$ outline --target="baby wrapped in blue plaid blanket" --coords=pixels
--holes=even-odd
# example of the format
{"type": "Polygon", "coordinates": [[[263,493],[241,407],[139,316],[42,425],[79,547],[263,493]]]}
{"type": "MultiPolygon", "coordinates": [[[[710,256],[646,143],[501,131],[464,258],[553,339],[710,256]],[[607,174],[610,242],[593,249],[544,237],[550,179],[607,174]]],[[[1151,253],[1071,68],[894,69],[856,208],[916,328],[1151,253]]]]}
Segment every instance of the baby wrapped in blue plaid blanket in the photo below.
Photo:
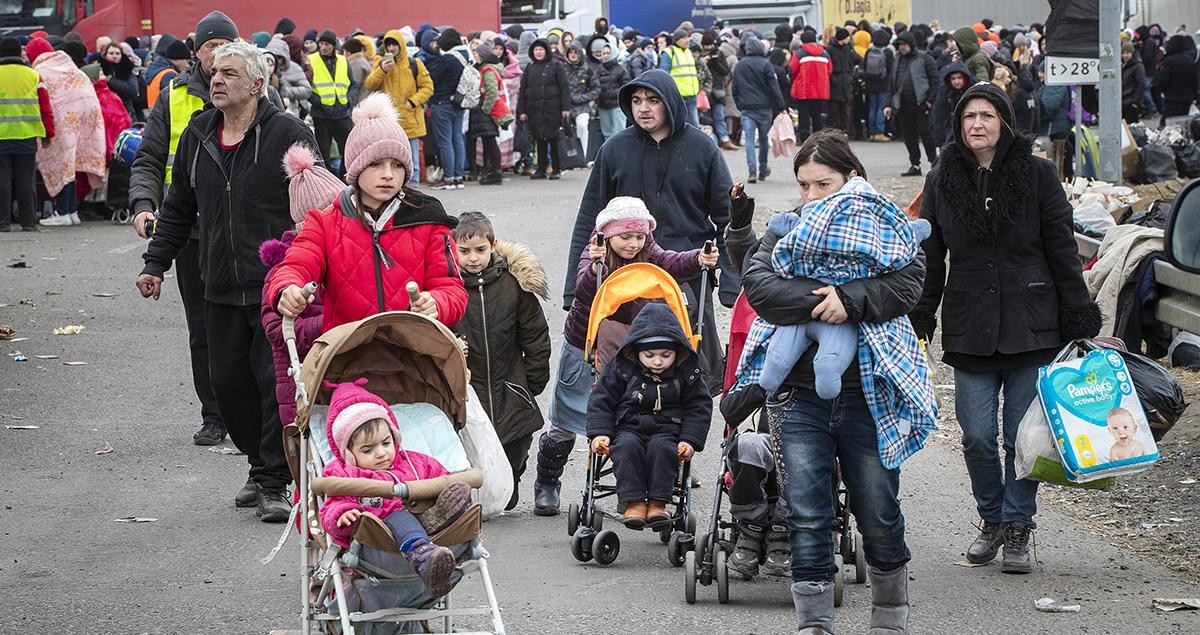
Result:
{"type": "MultiPolygon", "coordinates": [[[[864,395],[877,424],[881,457],[888,468],[894,467],[921,448],[929,432],[936,428],[937,407],[928,365],[908,318],[902,317],[880,324],[871,323],[834,325],[816,320],[800,324],[777,326],[756,317],[737,368],[739,384],[758,384],[768,396],[776,391],[812,342],[819,347],[814,359],[815,389],[822,399],[832,399],[841,392],[841,379],[855,353],[859,363],[864,395]]],[[[872,278],[907,267],[917,255],[919,243],[929,236],[931,229],[927,220],[909,221],[904,212],[860,177],[852,178],[839,192],[805,206],[800,213],[777,213],[768,225],[780,237],[772,255],[772,267],[781,278],[803,277],[836,286],[860,278],[872,278]]]]}

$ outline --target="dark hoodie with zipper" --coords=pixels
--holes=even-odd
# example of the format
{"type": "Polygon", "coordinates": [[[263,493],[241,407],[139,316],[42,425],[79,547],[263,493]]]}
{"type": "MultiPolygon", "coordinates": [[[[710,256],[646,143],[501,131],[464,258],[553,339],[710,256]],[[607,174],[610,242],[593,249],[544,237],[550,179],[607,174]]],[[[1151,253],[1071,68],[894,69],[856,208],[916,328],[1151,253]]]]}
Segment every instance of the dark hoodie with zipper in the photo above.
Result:
{"type": "Polygon", "coordinates": [[[954,135],[951,129],[951,116],[960,98],[975,82],[973,76],[962,61],[950,63],[942,72],[942,80],[938,87],[931,115],[931,128],[934,144],[939,148],[952,139],[954,135]],[[951,79],[953,74],[961,74],[966,78],[962,90],[955,90],[951,85],[951,79]]]}
{"type": "Polygon", "coordinates": [[[942,342],[946,364],[968,373],[986,373],[1046,364],[1070,340],[1096,335],[1102,323],[1099,309],[1090,299],[1082,276],[1074,234],[1071,207],[1066,198],[1052,162],[1032,156],[1032,141],[1024,135],[1014,135],[1014,111],[1003,89],[992,83],[979,82],[968,89],[955,108],[952,119],[953,141],[945,146],[923,189],[921,216],[932,223],[932,235],[923,244],[929,268],[920,302],[909,315],[917,335],[928,340],[936,328],[935,312],[942,305],[942,342]],[[1002,120],[1000,139],[990,168],[981,167],[964,141],[960,122],[966,105],[976,98],[986,99],[997,109],[1002,120]]]}
{"type": "Polygon", "coordinates": [[[186,246],[193,226],[199,225],[199,265],[205,284],[205,301],[243,307],[260,304],[266,267],[260,259],[258,247],[292,227],[287,184],[282,162],[286,150],[297,141],[315,149],[316,141],[309,128],[262,97],[258,101],[254,120],[232,156],[228,169],[222,159],[217,130],[224,114],[214,107],[195,114],[181,137],[177,151],[172,184],[162,204],[155,232],[142,259],[146,262],[142,273],[162,277],[178,254],[186,246]]]}
{"type": "Polygon", "coordinates": [[[719,265],[721,270],[720,295],[722,303],[731,306],[741,284],[723,249],[723,230],[729,220],[731,177],[720,149],[700,130],[686,124],[683,100],[671,76],[660,69],[653,69],[620,88],[619,104],[631,125],[606,140],[596,157],[579,209],[572,237],[564,288],[564,308],[570,307],[577,277],[577,265],[584,248],[594,234],[596,217],[614,196],[634,196],[642,199],[656,220],[655,239],[665,250],[688,251],[702,246],[706,240],[714,240],[721,251],[719,265]],[[631,104],[633,93],[639,89],[648,89],[662,97],[671,129],[669,136],[658,143],[636,123],[631,104]]]}
{"type": "Polygon", "coordinates": [[[676,434],[678,441],[689,443],[696,451],[703,451],[712,419],[712,403],[698,357],[688,341],[675,315],[664,303],[647,304],[637,315],[617,355],[609,362],[589,399],[587,414],[587,435],[589,439],[599,436],[614,437],[617,429],[633,429],[645,436],[659,434],[676,434]],[[653,337],[668,338],[676,351],[675,363],[656,376],[640,363],[635,345],[639,340],[653,337]]]}

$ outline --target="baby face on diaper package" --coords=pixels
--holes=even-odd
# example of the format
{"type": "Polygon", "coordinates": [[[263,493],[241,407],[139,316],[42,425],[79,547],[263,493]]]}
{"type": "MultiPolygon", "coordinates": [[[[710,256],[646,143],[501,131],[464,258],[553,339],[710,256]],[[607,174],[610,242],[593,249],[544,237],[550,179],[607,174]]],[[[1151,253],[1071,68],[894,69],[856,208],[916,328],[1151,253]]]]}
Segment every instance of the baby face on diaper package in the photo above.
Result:
{"type": "Polygon", "coordinates": [[[1105,477],[1142,471],[1158,459],[1159,454],[1134,386],[1123,359],[1115,350],[1093,350],[1081,356],[1065,359],[1062,353],[1056,361],[1040,370],[1038,391],[1068,478],[1078,482],[1085,482],[1105,477]]]}

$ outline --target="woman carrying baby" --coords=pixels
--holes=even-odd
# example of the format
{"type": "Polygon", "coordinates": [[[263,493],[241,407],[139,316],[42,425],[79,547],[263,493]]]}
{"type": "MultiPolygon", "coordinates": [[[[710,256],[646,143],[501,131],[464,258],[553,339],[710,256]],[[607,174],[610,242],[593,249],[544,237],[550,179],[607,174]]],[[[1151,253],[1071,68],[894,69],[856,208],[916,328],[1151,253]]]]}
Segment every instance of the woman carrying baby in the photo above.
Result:
{"type": "Polygon", "coordinates": [[[1003,545],[1002,572],[1031,573],[1028,543],[1036,507],[1037,481],[1016,478],[1014,445],[1019,423],[1036,394],[1039,367],[1049,363],[1067,341],[1096,335],[1102,323],[1099,308],[1091,302],[1083,279],[1073,229],[1072,212],[1051,162],[1032,156],[1032,140],[1015,132],[1013,109],[1004,90],[982,81],[966,91],[954,111],[954,139],[944,147],[923,191],[921,216],[932,224],[932,236],[923,243],[929,269],[921,299],[909,318],[923,340],[931,340],[937,325],[935,314],[941,304],[943,361],[954,369],[955,411],[963,433],[963,451],[981,523],[979,535],[967,550],[967,560],[980,565],[994,559],[1003,545]],[[1003,394],[1003,464],[998,453],[998,413],[1003,394]]]}
{"type": "MultiPolygon", "coordinates": [[[[795,154],[794,171],[805,206],[796,214],[779,214],[746,258],[743,281],[746,298],[760,317],[752,328],[740,362],[738,385],[763,389],[786,501],[792,558],[792,590],[800,633],[817,635],[834,632],[833,561],[835,506],[833,484],[838,469],[848,492],[849,504],[863,537],[872,590],[871,634],[907,632],[907,565],[910,558],[898,496],[900,463],[921,448],[937,417],[931,379],[918,342],[906,316],[917,301],[926,271],[917,236],[900,210],[865,181],[865,171],[842,132],[830,130],[811,135],[795,154]],[[852,352],[827,365],[815,362],[821,355],[844,350],[848,341],[852,352]]],[[[742,193],[734,186],[735,210],[742,193]]]]}

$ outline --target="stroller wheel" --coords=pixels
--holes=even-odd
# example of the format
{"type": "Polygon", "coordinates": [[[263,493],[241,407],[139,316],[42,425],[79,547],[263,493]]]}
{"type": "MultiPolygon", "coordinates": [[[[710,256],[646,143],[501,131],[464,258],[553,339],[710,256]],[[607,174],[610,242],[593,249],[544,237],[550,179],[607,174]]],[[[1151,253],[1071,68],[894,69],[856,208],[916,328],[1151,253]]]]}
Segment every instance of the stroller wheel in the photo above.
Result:
{"type": "Polygon", "coordinates": [[[728,569],[726,559],[726,552],[723,550],[717,550],[716,554],[715,563],[718,599],[719,603],[724,604],[729,603],[728,584],[728,569]]]}
{"type": "Polygon", "coordinates": [[[133,215],[131,210],[127,208],[117,208],[113,210],[111,220],[113,224],[122,225],[132,224],[133,215]]]}
{"type": "Polygon", "coordinates": [[[573,556],[580,562],[589,562],[592,558],[592,551],[593,535],[584,536],[581,532],[575,534],[572,539],[571,550],[573,556]]]}
{"type": "Polygon", "coordinates": [[[834,607],[840,607],[843,605],[844,595],[844,560],[842,554],[835,554],[834,558],[835,562],[836,570],[834,574],[834,607]]]}
{"type": "Polygon", "coordinates": [[[593,513],[591,525],[592,529],[598,532],[602,530],[604,522],[604,518],[603,514],[598,511],[596,511],[593,513]]]}
{"type": "Polygon", "coordinates": [[[688,534],[693,536],[696,534],[697,524],[697,519],[694,513],[689,511],[686,520],[684,531],[688,534]]]}
{"type": "Polygon", "coordinates": [[[595,538],[593,544],[594,556],[597,563],[606,566],[614,562],[619,554],[620,548],[619,536],[613,531],[609,530],[605,530],[598,533],[595,538]]]}
{"type": "Polygon", "coordinates": [[[665,544],[668,543],[673,532],[671,526],[667,526],[663,528],[658,530],[659,534],[660,541],[665,544]]]}
{"type": "Polygon", "coordinates": [[[696,600],[697,566],[695,551],[690,551],[685,554],[684,564],[685,580],[685,599],[688,604],[694,604],[696,600]]]}
{"type": "Polygon", "coordinates": [[[567,528],[569,536],[574,536],[579,526],[580,514],[580,506],[574,502],[569,505],[567,516],[567,528]]]}
{"type": "Polygon", "coordinates": [[[856,583],[861,584],[865,583],[867,578],[867,566],[862,548],[862,535],[855,531],[853,541],[853,554],[855,570],[855,579],[856,583]]]}
{"type": "Polygon", "coordinates": [[[686,551],[687,543],[685,536],[682,532],[675,531],[671,533],[668,541],[667,548],[668,559],[672,566],[677,567],[682,566],[684,559],[684,555],[686,551]]]}

